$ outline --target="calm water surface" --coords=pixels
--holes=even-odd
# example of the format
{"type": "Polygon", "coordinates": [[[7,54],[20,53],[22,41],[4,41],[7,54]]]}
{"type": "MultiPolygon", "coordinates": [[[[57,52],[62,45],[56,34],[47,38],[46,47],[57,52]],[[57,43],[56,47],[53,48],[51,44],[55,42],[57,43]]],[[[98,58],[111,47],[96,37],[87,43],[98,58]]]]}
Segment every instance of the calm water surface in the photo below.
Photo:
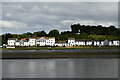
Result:
{"type": "Polygon", "coordinates": [[[117,78],[118,76],[118,59],[33,59],[35,60],[29,59],[25,59],[27,60],[21,59],[23,60],[19,59],[21,60],[4,60],[2,61],[3,71],[3,78],[117,78]]]}

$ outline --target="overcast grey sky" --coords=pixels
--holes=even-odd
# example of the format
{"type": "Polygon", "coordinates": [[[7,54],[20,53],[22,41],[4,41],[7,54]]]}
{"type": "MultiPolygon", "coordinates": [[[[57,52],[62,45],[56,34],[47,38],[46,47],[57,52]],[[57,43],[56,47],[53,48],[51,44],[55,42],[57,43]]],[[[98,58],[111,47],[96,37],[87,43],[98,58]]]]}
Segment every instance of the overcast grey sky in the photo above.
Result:
{"type": "Polygon", "coordinates": [[[108,26],[113,25],[117,27],[118,27],[118,3],[116,2],[11,2],[3,2],[2,5],[2,19],[4,19],[0,21],[0,24],[2,24],[2,33],[8,33],[6,32],[16,33],[31,32],[44,30],[47,32],[48,32],[53,29],[58,29],[59,31],[63,31],[70,30],[70,25],[74,23],[78,23],[86,25],[98,25],[100,24],[104,26],[108,26]]]}

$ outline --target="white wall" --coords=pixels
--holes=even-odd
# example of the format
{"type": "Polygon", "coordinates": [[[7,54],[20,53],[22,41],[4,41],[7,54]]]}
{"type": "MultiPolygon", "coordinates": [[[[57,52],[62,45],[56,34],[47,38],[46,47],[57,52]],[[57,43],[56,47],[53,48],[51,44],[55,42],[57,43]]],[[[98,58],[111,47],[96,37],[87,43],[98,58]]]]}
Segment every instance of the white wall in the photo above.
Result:
{"type": "Polygon", "coordinates": [[[100,46],[100,41],[94,41],[94,46],[100,46]]]}
{"type": "Polygon", "coordinates": [[[92,41],[87,41],[86,44],[87,46],[91,46],[92,45],[92,41]]]}
{"type": "Polygon", "coordinates": [[[46,44],[45,40],[43,43],[43,41],[38,43],[40,43],[40,46],[45,46],[46,44]]]}
{"type": "Polygon", "coordinates": [[[112,41],[109,41],[109,46],[114,46],[112,41]]]}
{"type": "Polygon", "coordinates": [[[67,43],[55,43],[55,46],[69,46],[69,44],[67,43]]]}
{"type": "Polygon", "coordinates": [[[30,46],[36,46],[36,39],[32,38],[31,39],[30,38],[28,42],[30,46]]]}
{"type": "Polygon", "coordinates": [[[24,46],[29,46],[29,43],[28,42],[24,42],[24,46]]]}
{"type": "Polygon", "coordinates": [[[69,42],[70,46],[74,46],[75,44],[75,40],[73,39],[68,39],[68,44],[69,42]]]}
{"type": "Polygon", "coordinates": [[[16,42],[15,44],[16,46],[20,46],[20,42],[16,42]]]}
{"type": "Polygon", "coordinates": [[[84,46],[85,45],[85,41],[76,41],[75,45],[82,46],[84,46]]]}
{"type": "Polygon", "coordinates": [[[12,46],[16,46],[15,45],[16,40],[8,40],[8,45],[12,46]]]}
{"type": "Polygon", "coordinates": [[[114,41],[113,42],[114,47],[115,46],[119,46],[120,45],[120,41],[116,40],[114,41]]]}
{"type": "MultiPolygon", "coordinates": [[[[74,46],[75,45],[82,46],[86,45],[91,46],[92,45],[92,41],[87,41],[85,45],[85,41],[76,41],[76,43],[74,39],[68,39],[68,43],[55,43],[55,38],[51,38],[44,40],[46,41],[43,41],[39,42],[41,41],[34,39],[36,38],[30,38],[28,42],[23,42],[25,43],[21,46],[38,46],[37,45],[37,44],[41,46],[47,46],[45,45],[52,46],[57,46],[55,45],[61,46],[65,46],[63,45],[68,46],[74,46]]],[[[19,46],[20,46],[22,45],[19,43],[21,42],[16,42],[17,38],[16,40],[9,40],[7,41],[9,46],[16,46],[14,45],[19,46]]],[[[107,41],[109,42],[109,46],[120,46],[120,41],[118,40],[114,40],[113,42],[111,41],[107,41]]],[[[94,46],[104,46],[105,41],[94,41],[94,46]]]]}
{"type": "Polygon", "coordinates": [[[46,40],[46,45],[53,46],[55,45],[55,39],[51,39],[53,38],[46,40]]]}
{"type": "Polygon", "coordinates": [[[55,43],[55,46],[63,46],[63,44],[59,43],[55,43]]]}

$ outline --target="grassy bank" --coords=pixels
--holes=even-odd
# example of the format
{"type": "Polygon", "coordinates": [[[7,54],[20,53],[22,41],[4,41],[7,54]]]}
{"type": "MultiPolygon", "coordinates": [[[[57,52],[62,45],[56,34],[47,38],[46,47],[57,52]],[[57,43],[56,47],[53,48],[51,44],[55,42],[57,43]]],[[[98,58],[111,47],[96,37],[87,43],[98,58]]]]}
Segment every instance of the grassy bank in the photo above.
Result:
{"type": "Polygon", "coordinates": [[[118,47],[94,47],[83,46],[79,47],[18,47],[14,49],[11,49],[3,48],[3,50],[50,50],[46,52],[39,52],[35,51],[31,52],[32,51],[28,52],[24,51],[23,52],[19,52],[13,51],[14,52],[4,51],[2,53],[2,58],[5,59],[51,59],[56,58],[54,59],[61,58],[65,58],[63,59],[72,58],[79,58],[77,59],[84,58],[118,58],[118,54],[119,54],[118,52],[114,52],[106,51],[108,52],[103,51],[99,52],[99,51],[90,52],[86,51],[82,52],[63,52],[65,51],[61,52],[57,52],[53,50],[65,49],[69,49],[67,50],[72,49],[87,49],[85,50],[90,49],[118,49],[118,47]]]}
{"type": "Polygon", "coordinates": [[[23,47],[9,48],[0,48],[0,50],[41,50],[54,49],[52,50],[56,49],[54,50],[61,49],[118,49],[120,47],[107,47],[109,46],[105,47],[107,46],[103,47],[99,47],[87,46],[80,46],[76,47],[23,47]]]}
{"type": "Polygon", "coordinates": [[[12,53],[14,52],[10,53],[4,53],[3,51],[2,58],[5,59],[44,59],[59,58],[66,58],[64,59],[69,58],[118,58],[118,52],[56,52],[52,51],[54,52],[50,51],[52,52],[24,52],[20,53],[20,52],[15,53],[17,52],[12,53]]]}

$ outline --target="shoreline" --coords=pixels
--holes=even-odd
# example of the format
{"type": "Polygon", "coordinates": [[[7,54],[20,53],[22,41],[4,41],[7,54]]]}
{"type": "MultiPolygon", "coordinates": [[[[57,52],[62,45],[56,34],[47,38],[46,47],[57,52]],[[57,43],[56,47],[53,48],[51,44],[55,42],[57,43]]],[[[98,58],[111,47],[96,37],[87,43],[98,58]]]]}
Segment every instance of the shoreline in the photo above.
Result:
{"type": "Polygon", "coordinates": [[[119,52],[58,52],[60,53],[56,52],[32,52],[26,53],[28,52],[24,53],[3,53],[2,55],[2,59],[86,59],[84,58],[90,59],[94,58],[99,59],[99,58],[104,59],[115,58],[119,58],[119,52]]]}
{"type": "Polygon", "coordinates": [[[96,46],[97,47],[91,46],[82,46],[78,47],[23,47],[9,48],[0,48],[0,50],[65,50],[69,49],[67,50],[72,49],[119,49],[119,46],[115,46],[117,47],[113,46],[115,47],[109,46],[100,47],[96,46]]]}
{"type": "Polygon", "coordinates": [[[89,47],[83,46],[85,47],[68,47],[70,48],[62,47],[26,47],[28,48],[21,47],[13,49],[5,49],[5,48],[1,50],[2,52],[2,59],[83,59],[85,58],[90,59],[94,58],[99,59],[99,58],[104,59],[115,58],[119,58],[120,49],[117,47],[89,47]]]}

